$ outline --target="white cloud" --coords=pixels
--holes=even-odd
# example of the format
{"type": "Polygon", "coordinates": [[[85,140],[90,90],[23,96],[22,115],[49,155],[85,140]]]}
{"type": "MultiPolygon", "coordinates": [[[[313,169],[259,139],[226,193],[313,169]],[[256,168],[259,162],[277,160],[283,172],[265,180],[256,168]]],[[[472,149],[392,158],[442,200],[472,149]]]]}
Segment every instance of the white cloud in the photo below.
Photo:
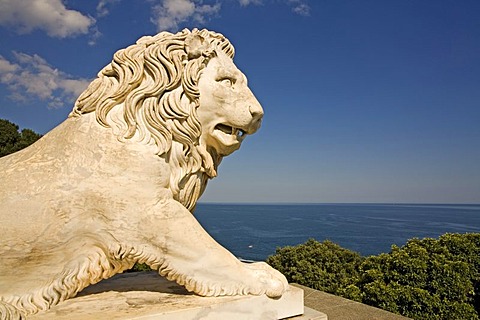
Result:
{"type": "MultiPolygon", "coordinates": [[[[165,31],[163,30],[176,31],[179,29],[179,24],[183,22],[195,22],[203,25],[210,17],[217,15],[220,11],[222,2],[227,2],[224,0],[210,0],[207,5],[204,0],[147,0],[157,4],[152,7],[153,15],[150,21],[157,26],[157,31],[165,31]]],[[[282,0],[281,2],[290,6],[292,11],[296,14],[306,16],[310,16],[310,7],[307,0],[282,0]]],[[[251,5],[262,5],[275,3],[275,0],[238,0],[238,3],[243,7],[251,5]]],[[[101,2],[106,1],[116,1],[114,0],[101,0],[101,2]]]]}
{"type": "Polygon", "coordinates": [[[215,15],[220,11],[221,7],[220,1],[213,4],[203,4],[203,0],[162,0],[161,2],[153,7],[153,13],[154,15],[151,20],[157,27],[158,31],[168,30],[175,31],[178,29],[178,24],[190,20],[203,24],[210,17],[215,15]]]}
{"type": "Polygon", "coordinates": [[[98,39],[102,37],[103,35],[98,29],[96,25],[95,27],[93,27],[90,35],[89,38],[88,44],[91,46],[95,45],[96,44],[98,39]]]}
{"type": "MultiPolygon", "coordinates": [[[[283,0],[283,2],[290,6],[293,12],[297,14],[305,16],[309,16],[310,14],[310,7],[307,2],[309,0],[283,0]]],[[[265,4],[265,2],[275,3],[274,0],[238,0],[238,1],[241,6],[256,5],[261,5],[265,4]]]]}
{"type": "Polygon", "coordinates": [[[310,15],[310,7],[306,4],[299,4],[292,8],[292,10],[293,12],[299,14],[299,15],[308,16],[310,15]]]}
{"type": "Polygon", "coordinates": [[[116,3],[117,3],[121,0],[100,0],[96,8],[96,16],[99,17],[103,17],[109,14],[109,11],[108,6],[113,5],[116,3]]]}
{"type": "Polygon", "coordinates": [[[9,61],[0,55],[0,83],[6,85],[10,91],[10,98],[17,101],[27,101],[31,99],[39,99],[47,102],[49,108],[55,108],[72,105],[74,101],[83,91],[88,85],[90,81],[86,79],[75,79],[71,76],[49,65],[46,60],[36,54],[30,55],[24,53],[14,52],[15,62],[9,61]]]}
{"type": "Polygon", "coordinates": [[[310,6],[303,0],[288,0],[288,4],[292,7],[292,11],[297,14],[304,16],[309,16],[310,14],[310,6]]]}
{"type": "Polygon", "coordinates": [[[79,34],[87,34],[90,27],[96,22],[93,18],[84,15],[78,11],[67,9],[61,0],[0,0],[0,25],[12,27],[21,33],[28,33],[35,29],[44,30],[49,36],[54,37],[63,38],[79,34]]]}
{"type": "Polygon", "coordinates": [[[251,4],[258,5],[262,4],[262,0],[239,0],[240,5],[243,6],[247,6],[251,4]]]}
{"type": "Polygon", "coordinates": [[[14,64],[11,64],[9,61],[5,60],[0,54],[0,75],[4,74],[6,75],[15,72],[18,68],[18,66],[14,64]]]}

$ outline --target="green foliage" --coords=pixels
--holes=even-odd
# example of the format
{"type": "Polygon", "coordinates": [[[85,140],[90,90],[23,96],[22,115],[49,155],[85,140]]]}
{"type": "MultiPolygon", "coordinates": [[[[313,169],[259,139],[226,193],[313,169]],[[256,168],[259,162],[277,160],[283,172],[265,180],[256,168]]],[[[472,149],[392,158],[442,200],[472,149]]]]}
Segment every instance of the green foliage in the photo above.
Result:
{"type": "Polygon", "coordinates": [[[133,267],[125,272],[136,272],[145,271],[149,271],[153,270],[146,264],[142,263],[135,263],[133,267]]]}
{"type": "Polygon", "coordinates": [[[289,281],[294,282],[320,290],[347,297],[354,300],[361,300],[360,291],[356,287],[350,285],[359,281],[359,268],[363,260],[358,253],[345,249],[330,241],[325,241],[321,243],[313,239],[309,239],[306,243],[292,247],[286,247],[277,249],[276,254],[268,258],[267,262],[286,276],[289,281]]]}
{"type": "Polygon", "coordinates": [[[317,289],[335,294],[412,318],[425,320],[434,319],[472,319],[480,319],[480,234],[470,234],[446,234],[437,239],[428,238],[422,239],[411,239],[402,247],[392,246],[391,252],[364,258],[353,252],[340,247],[328,241],[322,243],[312,240],[297,246],[277,249],[277,253],[266,261],[284,273],[289,281],[296,282],[317,289]]]}
{"type": "Polygon", "coordinates": [[[0,119],[0,157],[7,155],[20,150],[28,146],[39,139],[41,135],[36,133],[30,129],[23,129],[20,133],[18,125],[4,119],[0,119]]]}
{"type": "Polygon", "coordinates": [[[367,258],[361,268],[363,276],[361,281],[357,285],[364,294],[364,303],[372,305],[416,319],[478,319],[478,310],[475,310],[475,289],[478,285],[480,278],[478,266],[480,261],[480,246],[474,242],[480,240],[480,234],[445,234],[437,240],[428,238],[423,240],[415,239],[409,240],[405,246],[401,247],[393,246],[390,253],[367,258]]]}

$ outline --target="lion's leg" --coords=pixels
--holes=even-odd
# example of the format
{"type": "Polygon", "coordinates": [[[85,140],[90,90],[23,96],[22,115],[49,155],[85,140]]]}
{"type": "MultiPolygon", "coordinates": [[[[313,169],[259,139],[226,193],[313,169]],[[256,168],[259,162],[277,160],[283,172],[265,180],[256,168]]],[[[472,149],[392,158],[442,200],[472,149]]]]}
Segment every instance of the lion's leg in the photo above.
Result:
{"type": "Polygon", "coordinates": [[[98,282],[133,266],[134,261],[126,259],[117,259],[113,253],[119,252],[120,245],[110,234],[99,231],[95,233],[82,232],[78,235],[73,236],[66,242],[55,244],[55,247],[47,246],[42,247],[43,253],[26,259],[20,260],[11,258],[9,262],[17,265],[16,272],[20,275],[18,279],[13,277],[5,279],[0,287],[3,291],[0,298],[0,320],[7,319],[17,319],[23,316],[33,314],[41,310],[46,310],[59,303],[74,296],[85,287],[98,282]]]}
{"type": "Polygon", "coordinates": [[[217,243],[201,226],[190,212],[177,202],[172,200],[160,203],[156,206],[155,223],[148,231],[142,230],[142,239],[149,239],[150,245],[144,248],[144,254],[148,251],[154,256],[161,257],[161,260],[154,260],[145,259],[146,263],[158,269],[160,274],[168,279],[173,280],[199,295],[210,296],[248,294],[258,295],[265,294],[271,297],[279,297],[284,293],[288,286],[287,280],[281,273],[264,263],[245,264],[241,262],[227,250],[217,243]]]}

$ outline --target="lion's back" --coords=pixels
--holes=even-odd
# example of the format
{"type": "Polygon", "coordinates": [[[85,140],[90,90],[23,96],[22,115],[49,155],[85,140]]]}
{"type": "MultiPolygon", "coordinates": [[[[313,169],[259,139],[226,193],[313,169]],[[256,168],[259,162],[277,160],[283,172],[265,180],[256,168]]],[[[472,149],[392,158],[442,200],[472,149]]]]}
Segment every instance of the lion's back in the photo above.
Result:
{"type": "Polygon", "coordinates": [[[39,237],[49,224],[59,219],[54,215],[52,203],[59,196],[58,187],[61,168],[66,160],[63,154],[55,152],[63,147],[58,143],[57,137],[65,133],[65,128],[61,125],[27,148],[1,158],[0,159],[1,184],[0,191],[0,218],[2,222],[0,226],[0,245],[4,245],[14,240],[20,244],[24,241],[30,241],[39,237]]]}

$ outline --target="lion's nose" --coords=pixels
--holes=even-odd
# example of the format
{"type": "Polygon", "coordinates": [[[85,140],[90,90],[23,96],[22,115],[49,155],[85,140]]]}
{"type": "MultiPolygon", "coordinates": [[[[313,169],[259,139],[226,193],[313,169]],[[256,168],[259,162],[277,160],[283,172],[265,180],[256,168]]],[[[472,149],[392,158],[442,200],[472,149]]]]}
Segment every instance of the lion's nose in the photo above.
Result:
{"type": "Polygon", "coordinates": [[[249,105],[249,110],[252,117],[251,123],[247,131],[248,134],[252,134],[254,133],[260,128],[262,119],[264,114],[263,110],[260,104],[259,103],[253,104],[253,103],[249,105]]]}
{"type": "Polygon", "coordinates": [[[261,120],[264,114],[263,110],[260,104],[252,104],[249,106],[249,110],[254,122],[261,120]]]}

